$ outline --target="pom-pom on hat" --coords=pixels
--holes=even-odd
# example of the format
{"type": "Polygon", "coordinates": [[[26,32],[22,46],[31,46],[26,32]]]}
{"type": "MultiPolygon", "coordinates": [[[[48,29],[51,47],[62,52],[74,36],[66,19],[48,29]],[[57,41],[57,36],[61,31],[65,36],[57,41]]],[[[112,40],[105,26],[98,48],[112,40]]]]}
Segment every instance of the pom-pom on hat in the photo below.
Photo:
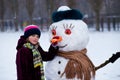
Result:
{"type": "Polygon", "coordinates": [[[25,27],[24,30],[24,37],[27,38],[31,35],[36,34],[40,37],[41,33],[38,26],[36,25],[29,25],[25,27]]]}
{"type": "Polygon", "coordinates": [[[75,9],[71,9],[67,6],[62,6],[60,7],[59,7],[57,11],[52,14],[52,18],[53,22],[57,22],[63,20],[81,20],[83,17],[82,13],[79,11],[75,9]]]}

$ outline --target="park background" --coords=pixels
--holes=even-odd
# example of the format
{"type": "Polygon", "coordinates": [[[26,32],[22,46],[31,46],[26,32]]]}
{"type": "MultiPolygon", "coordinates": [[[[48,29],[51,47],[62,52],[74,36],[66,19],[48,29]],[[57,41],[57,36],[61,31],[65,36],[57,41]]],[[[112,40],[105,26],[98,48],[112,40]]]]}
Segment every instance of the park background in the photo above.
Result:
{"type": "Polygon", "coordinates": [[[83,16],[83,20],[87,23],[89,28],[91,28],[91,27],[98,31],[104,31],[104,30],[106,27],[108,31],[111,31],[111,27],[112,28],[115,30],[119,30],[120,18],[120,12],[119,8],[120,8],[119,0],[0,0],[0,31],[5,32],[3,31],[12,30],[16,31],[23,30],[24,27],[29,24],[35,24],[39,25],[41,30],[43,31],[47,31],[49,27],[50,24],[52,23],[51,18],[52,13],[58,9],[58,7],[66,5],[73,9],[77,9],[80,10],[84,17],[83,16]]]}

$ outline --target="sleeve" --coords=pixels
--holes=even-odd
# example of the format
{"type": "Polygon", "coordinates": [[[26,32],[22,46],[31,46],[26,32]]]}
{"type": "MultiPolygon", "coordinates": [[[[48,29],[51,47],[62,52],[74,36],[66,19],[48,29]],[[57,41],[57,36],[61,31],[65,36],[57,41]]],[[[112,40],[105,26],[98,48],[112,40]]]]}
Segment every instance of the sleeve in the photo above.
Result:
{"type": "Polygon", "coordinates": [[[53,59],[57,53],[59,48],[57,47],[53,47],[51,44],[49,49],[48,52],[44,51],[39,45],[38,50],[39,50],[42,57],[43,61],[48,61],[53,59]]]}
{"type": "Polygon", "coordinates": [[[22,49],[20,49],[17,53],[16,59],[17,71],[17,80],[33,80],[32,74],[34,74],[30,71],[33,71],[29,69],[32,69],[29,67],[31,67],[29,63],[29,58],[26,58],[30,56],[26,55],[26,51],[25,51],[22,49]]]}
{"type": "Polygon", "coordinates": [[[22,71],[21,62],[21,56],[20,58],[21,54],[20,56],[21,51],[19,50],[17,53],[16,57],[16,61],[17,73],[17,80],[23,80],[22,72],[23,73],[22,71]]]}

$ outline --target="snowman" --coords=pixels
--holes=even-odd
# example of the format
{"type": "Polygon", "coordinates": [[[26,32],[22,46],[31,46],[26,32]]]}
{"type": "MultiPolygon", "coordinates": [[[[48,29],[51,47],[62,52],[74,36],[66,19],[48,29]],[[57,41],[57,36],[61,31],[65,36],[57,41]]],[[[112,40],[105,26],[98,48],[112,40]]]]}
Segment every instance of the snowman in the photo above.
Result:
{"type": "Polygon", "coordinates": [[[51,42],[53,46],[58,46],[59,48],[58,54],[57,54],[53,60],[47,62],[45,68],[45,74],[46,80],[94,80],[95,78],[95,74],[96,70],[97,70],[105,66],[109,63],[114,63],[120,56],[120,52],[116,52],[116,54],[114,54],[108,59],[103,63],[96,67],[94,65],[91,61],[87,55],[87,51],[86,47],[89,41],[89,38],[87,24],[83,21],[82,20],[83,16],[79,11],[74,9],[70,9],[69,7],[65,6],[61,6],[57,11],[53,13],[52,18],[52,19],[54,23],[51,24],[49,29],[50,41],[51,42]]]}
{"type": "Polygon", "coordinates": [[[87,51],[86,47],[88,43],[89,39],[88,30],[86,23],[83,21],[82,20],[83,16],[78,10],[70,9],[69,7],[65,6],[61,6],[57,11],[53,13],[52,18],[54,23],[51,24],[49,29],[50,41],[54,46],[58,46],[59,48],[58,54],[56,56],[53,60],[47,62],[45,68],[45,74],[46,80],[94,80],[95,72],[95,68],[93,64],[87,55],[87,51]]]}

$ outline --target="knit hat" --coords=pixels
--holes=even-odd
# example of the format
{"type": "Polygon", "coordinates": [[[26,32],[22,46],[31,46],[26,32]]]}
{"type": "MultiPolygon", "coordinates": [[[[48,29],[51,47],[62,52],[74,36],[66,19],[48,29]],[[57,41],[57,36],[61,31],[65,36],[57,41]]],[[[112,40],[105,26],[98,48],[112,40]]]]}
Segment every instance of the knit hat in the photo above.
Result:
{"type": "Polygon", "coordinates": [[[24,37],[27,38],[31,35],[36,34],[40,37],[41,33],[38,26],[36,25],[28,25],[28,26],[24,28],[24,37]]]}
{"type": "Polygon", "coordinates": [[[71,9],[67,6],[62,6],[60,7],[59,7],[57,11],[52,14],[52,18],[53,22],[57,22],[63,20],[81,20],[83,17],[82,13],[79,11],[75,9],[71,9]]]}

